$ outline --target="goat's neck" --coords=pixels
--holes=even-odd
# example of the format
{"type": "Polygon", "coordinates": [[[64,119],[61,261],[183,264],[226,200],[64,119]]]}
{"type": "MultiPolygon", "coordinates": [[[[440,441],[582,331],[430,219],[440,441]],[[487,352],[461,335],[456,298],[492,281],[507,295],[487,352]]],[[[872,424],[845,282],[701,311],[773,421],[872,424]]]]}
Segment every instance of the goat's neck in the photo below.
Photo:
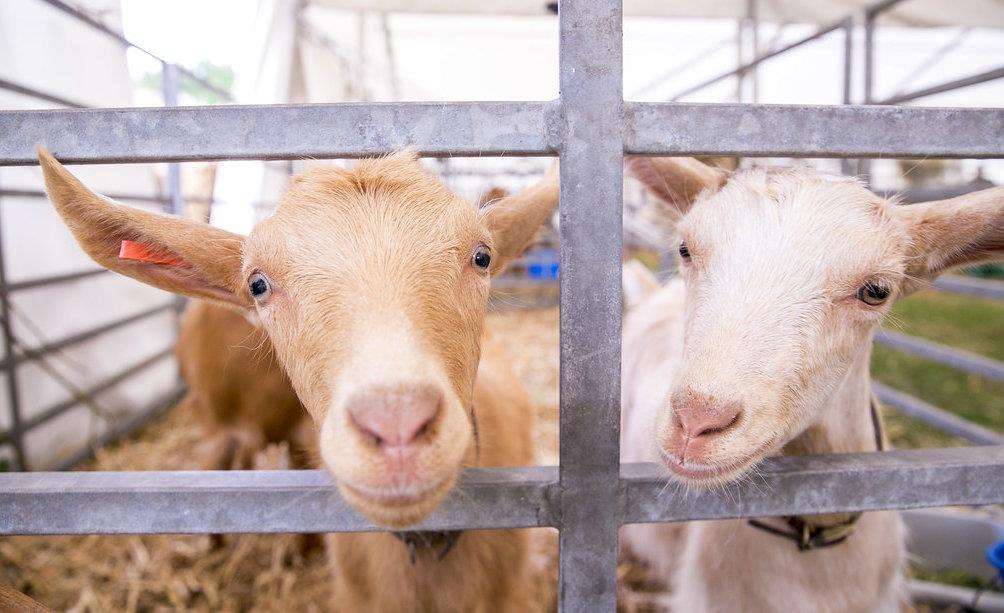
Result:
{"type": "Polygon", "coordinates": [[[869,374],[871,344],[870,340],[855,358],[850,369],[842,381],[821,407],[821,419],[784,446],[783,455],[796,455],[863,452],[876,451],[876,433],[871,414],[871,392],[869,374]]]}

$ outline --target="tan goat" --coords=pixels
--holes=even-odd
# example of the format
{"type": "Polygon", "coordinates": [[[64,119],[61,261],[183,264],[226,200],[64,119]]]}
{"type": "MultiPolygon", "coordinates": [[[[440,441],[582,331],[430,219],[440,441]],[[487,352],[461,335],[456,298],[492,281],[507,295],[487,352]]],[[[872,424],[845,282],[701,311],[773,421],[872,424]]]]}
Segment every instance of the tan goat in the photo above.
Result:
{"type": "MultiPolygon", "coordinates": [[[[922,287],[946,269],[1004,255],[1004,188],[992,189],[944,201],[902,206],[878,197],[852,179],[820,175],[809,171],[754,169],[728,174],[686,159],[636,159],[629,161],[628,169],[671,207],[679,219],[681,277],[648,296],[626,317],[624,337],[623,444],[625,461],[661,461],[675,481],[690,487],[723,485],[749,477],[766,456],[875,451],[881,440],[869,384],[869,365],[873,332],[896,299],[922,287]]],[[[898,611],[903,599],[904,536],[897,512],[864,514],[687,523],[684,527],[632,526],[623,531],[627,547],[665,573],[672,573],[674,611],[898,611]]],[[[632,268],[628,288],[653,287],[632,268]]]]}
{"type": "MultiPolygon", "coordinates": [[[[389,527],[407,527],[430,514],[452,488],[462,466],[517,466],[532,463],[531,433],[532,407],[497,351],[488,350],[479,368],[484,317],[491,275],[522,250],[556,206],[558,181],[553,173],[537,185],[481,211],[447,190],[407,153],[359,163],[352,171],[320,167],[296,177],[273,217],[261,221],[246,238],[207,225],[118,206],[92,193],[45,151],[39,151],[49,196],[84,250],[101,265],[163,289],[256,313],[306,410],[317,427],[317,445],[323,466],[332,473],[344,498],[369,519],[389,527]],[[119,257],[124,243],[142,245],[146,257],[132,260],[119,257]]],[[[335,577],[336,610],[525,610],[531,607],[527,576],[525,535],[516,531],[471,531],[462,535],[451,550],[449,535],[431,536],[432,546],[417,547],[413,564],[406,545],[387,533],[330,535],[327,540],[335,577]]]]}

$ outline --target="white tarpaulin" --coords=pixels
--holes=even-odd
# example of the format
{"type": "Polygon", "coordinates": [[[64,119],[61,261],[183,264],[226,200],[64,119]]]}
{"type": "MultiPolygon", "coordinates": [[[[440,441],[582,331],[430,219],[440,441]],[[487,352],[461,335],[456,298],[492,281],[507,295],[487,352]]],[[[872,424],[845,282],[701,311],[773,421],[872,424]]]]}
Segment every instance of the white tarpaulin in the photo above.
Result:
{"type": "MultiPolygon", "coordinates": [[[[883,14],[883,23],[917,27],[949,26],[1004,27],[1004,0],[906,0],[883,14]]],[[[458,2],[454,0],[310,0],[313,4],[332,8],[386,12],[437,14],[524,15],[547,15],[550,0],[481,0],[470,2],[458,2]]],[[[758,5],[758,16],[760,20],[782,23],[829,23],[843,18],[873,4],[876,0],[759,0],[758,5]]],[[[653,0],[624,0],[624,12],[626,16],[639,16],[685,18],[741,18],[747,14],[747,0],[701,0],[679,1],[653,0]]]]}

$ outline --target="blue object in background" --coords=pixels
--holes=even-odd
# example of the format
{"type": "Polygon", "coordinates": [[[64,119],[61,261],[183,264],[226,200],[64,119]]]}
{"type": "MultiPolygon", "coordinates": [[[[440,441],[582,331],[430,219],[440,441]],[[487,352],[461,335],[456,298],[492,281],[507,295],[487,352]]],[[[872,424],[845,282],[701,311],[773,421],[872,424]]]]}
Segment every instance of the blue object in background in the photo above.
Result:
{"type": "Polygon", "coordinates": [[[530,251],[525,254],[526,267],[527,275],[530,279],[544,281],[558,279],[559,273],[559,256],[557,250],[549,248],[542,248],[530,251]]]}
{"type": "Polygon", "coordinates": [[[1000,581],[1004,582],[1004,541],[998,541],[987,549],[986,553],[986,557],[989,563],[997,570],[999,579],[1000,581]]]}

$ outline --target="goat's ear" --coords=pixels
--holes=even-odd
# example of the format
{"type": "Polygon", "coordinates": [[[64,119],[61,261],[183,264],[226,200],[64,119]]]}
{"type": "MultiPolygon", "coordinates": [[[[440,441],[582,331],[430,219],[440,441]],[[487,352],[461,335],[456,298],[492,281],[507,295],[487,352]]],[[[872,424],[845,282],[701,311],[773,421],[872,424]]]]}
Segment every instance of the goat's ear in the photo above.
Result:
{"type": "Polygon", "coordinates": [[[666,157],[658,158],[638,156],[627,156],[625,160],[625,169],[628,175],[638,180],[652,193],[669,207],[672,215],[681,216],[687,212],[700,194],[705,191],[717,191],[726,181],[729,175],[726,171],[710,166],[692,158],[678,157],[666,157]]]}
{"type": "Polygon", "coordinates": [[[975,192],[955,198],[912,205],[901,205],[895,209],[897,215],[906,221],[912,245],[907,272],[911,277],[926,281],[951,268],[963,265],[975,264],[992,259],[1004,259],[1004,186],[975,192]]]}
{"type": "Polygon", "coordinates": [[[38,153],[49,197],[81,247],[94,261],[108,269],[171,292],[247,308],[252,306],[250,298],[239,282],[244,238],[199,222],[149,212],[116,204],[90,191],[46,150],[40,147],[38,153]]]}
{"type": "Polygon", "coordinates": [[[622,279],[625,306],[629,309],[636,307],[657,291],[660,287],[659,281],[649,268],[637,260],[633,259],[623,264],[622,279]]]}
{"type": "Polygon", "coordinates": [[[552,214],[557,206],[559,194],[558,164],[556,160],[543,179],[534,185],[514,195],[507,196],[488,204],[483,210],[484,220],[492,235],[493,247],[491,273],[495,274],[504,269],[507,264],[520,255],[533,240],[538,230],[552,214]]]}

